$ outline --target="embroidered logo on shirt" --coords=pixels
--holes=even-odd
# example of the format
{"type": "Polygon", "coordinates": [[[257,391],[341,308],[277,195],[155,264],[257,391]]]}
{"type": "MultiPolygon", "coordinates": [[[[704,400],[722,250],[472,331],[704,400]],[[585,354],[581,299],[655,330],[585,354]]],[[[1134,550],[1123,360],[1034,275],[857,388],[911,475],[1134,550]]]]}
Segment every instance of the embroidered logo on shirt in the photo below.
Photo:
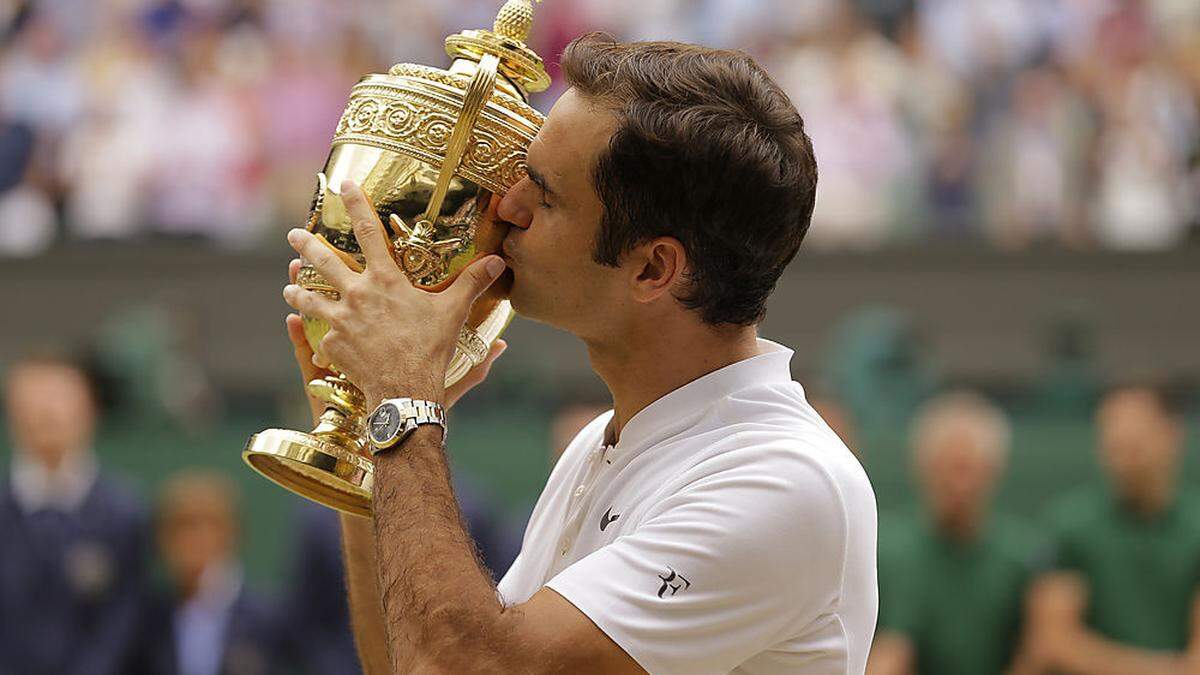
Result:
{"type": "Polygon", "coordinates": [[[600,530],[603,532],[611,523],[619,518],[621,514],[611,515],[611,507],[610,507],[602,517],[600,524],[600,530]]]}
{"type": "Polygon", "coordinates": [[[670,595],[674,596],[680,589],[685,590],[690,587],[690,581],[684,577],[676,573],[672,568],[668,567],[669,575],[658,575],[658,578],[663,582],[657,594],[658,598],[663,598],[666,591],[670,589],[670,595]]]}

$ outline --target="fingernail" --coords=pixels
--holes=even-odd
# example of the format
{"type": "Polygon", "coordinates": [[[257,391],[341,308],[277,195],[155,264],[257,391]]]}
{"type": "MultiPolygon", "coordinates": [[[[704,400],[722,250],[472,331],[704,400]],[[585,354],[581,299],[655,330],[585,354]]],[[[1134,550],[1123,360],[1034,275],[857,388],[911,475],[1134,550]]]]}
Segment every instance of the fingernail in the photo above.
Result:
{"type": "Polygon", "coordinates": [[[285,297],[286,297],[299,291],[299,285],[289,284],[284,286],[283,293],[285,297]]]}
{"type": "Polygon", "coordinates": [[[493,279],[499,276],[504,270],[506,266],[505,262],[500,257],[494,257],[486,263],[486,270],[493,279]]]}
{"type": "Polygon", "coordinates": [[[354,192],[358,185],[352,180],[348,179],[342,182],[340,187],[340,191],[343,197],[354,192]]]}
{"type": "Polygon", "coordinates": [[[291,228],[287,234],[287,240],[291,243],[298,243],[301,239],[303,235],[306,231],[300,228],[291,228]]]}

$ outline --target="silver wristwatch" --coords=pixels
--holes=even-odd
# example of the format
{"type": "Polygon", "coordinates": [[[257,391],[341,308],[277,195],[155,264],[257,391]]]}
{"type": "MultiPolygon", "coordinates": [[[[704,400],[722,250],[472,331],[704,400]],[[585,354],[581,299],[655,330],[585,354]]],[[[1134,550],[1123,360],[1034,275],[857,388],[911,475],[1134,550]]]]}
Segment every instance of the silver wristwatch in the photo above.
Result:
{"type": "Polygon", "coordinates": [[[445,432],[445,415],[443,407],[435,402],[405,398],[397,398],[383,401],[368,418],[367,431],[373,454],[378,454],[400,444],[406,439],[422,424],[438,424],[445,432]]]}

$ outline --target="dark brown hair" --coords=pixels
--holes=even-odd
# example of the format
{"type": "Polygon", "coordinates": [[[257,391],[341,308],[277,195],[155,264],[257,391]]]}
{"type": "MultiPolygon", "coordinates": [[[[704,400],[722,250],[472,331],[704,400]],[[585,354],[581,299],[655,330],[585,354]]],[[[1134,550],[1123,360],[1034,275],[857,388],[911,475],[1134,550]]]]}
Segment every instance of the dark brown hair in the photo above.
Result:
{"type": "Polygon", "coordinates": [[[793,259],[810,224],[818,175],[812,147],[801,118],[783,90],[745,53],[671,42],[617,43],[610,35],[591,33],[570,43],[560,61],[568,85],[612,110],[618,121],[617,129],[593,170],[593,183],[605,208],[593,255],[599,264],[616,265],[623,254],[649,239],[665,235],[679,239],[689,257],[688,291],[677,298],[709,324],[754,325],[762,320],[766,301],[786,265],[793,259]]]}

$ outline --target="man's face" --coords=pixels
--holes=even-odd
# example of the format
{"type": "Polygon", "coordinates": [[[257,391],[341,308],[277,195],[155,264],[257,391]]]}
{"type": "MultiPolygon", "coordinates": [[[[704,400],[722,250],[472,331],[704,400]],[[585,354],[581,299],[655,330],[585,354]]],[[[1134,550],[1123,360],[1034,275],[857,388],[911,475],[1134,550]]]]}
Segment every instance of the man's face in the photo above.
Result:
{"type": "Polygon", "coordinates": [[[528,176],[512,187],[499,204],[498,216],[512,225],[502,245],[513,279],[510,298],[515,309],[526,317],[572,331],[583,338],[605,330],[605,322],[615,320],[626,297],[621,293],[624,278],[621,269],[598,265],[592,257],[594,243],[600,224],[603,208],[592,183],[591,170],[610,139],[616,123],[611,113],[597,106],[571,89],[560,97],[528,151],[528,176]]]}
{"type": "Polygon", "coordinates": [[[1131,390],[1115,393],[1107,398],[1100,407],[1097,420],[1101,462],[1116,490],[1124,497],[1136,499],[1168,482],[1177,467],[1182,433],[1177,422],[1163,412],[1152,394],[1143,391],[1131,390]]]}
{"type": "Polygon", "coordinates": [[[9,424],[15,445],[28,453],[30,459],[40,463],[50,470],[56,469],[64,459],[84,451],[92,442],[95,420],[95,412],[88,384],[83,374],[68,366],[56,364],[28,364],[17,366],[9,376],[8,389],[8,408],[9,424]]]}
{"type": "Polygon", "coordinates": [[[978,446],[978,436],[963,426],[936,436],[929,447],[923,449],[919,459],[921,479],[927,505],[938,523],[964,529],[975,528],[983,516],[998,474],[998,460],[985,449],[978,446]]]}
{"type": "Polygon", "coordinates": [[[177,584],[184,588],[194,588],[203,573],[209,566],[223,562],[233,553],[236,536],[236,524],[232,506],[219,494],[194,491],[177,497],[163,515],[159,525],[158,539],[161,556],[170,574],[177,584]]]}

